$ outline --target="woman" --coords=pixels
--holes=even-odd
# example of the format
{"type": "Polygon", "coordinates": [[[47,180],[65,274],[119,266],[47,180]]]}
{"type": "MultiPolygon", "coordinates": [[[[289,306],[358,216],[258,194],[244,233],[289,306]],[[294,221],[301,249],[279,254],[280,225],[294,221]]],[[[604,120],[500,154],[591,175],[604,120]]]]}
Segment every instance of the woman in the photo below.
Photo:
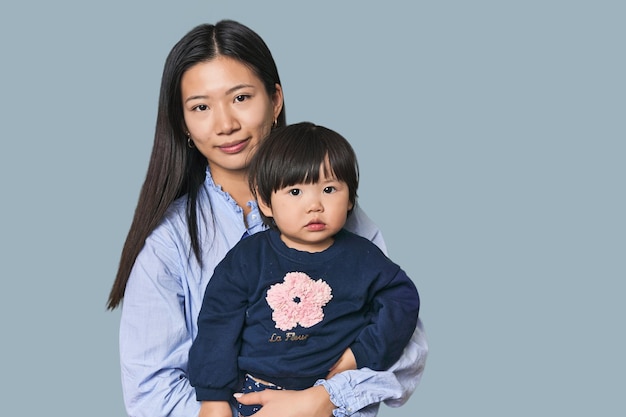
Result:
{"type": "MultiPolygon", "coordinates": [[[[160,94],[155,139],[147,174],[123,251],[117,276],[108,300],[108,307],[113,310],[124,300],[120,328],[120,350],[124,399],[129,416],[196,416],[200,406],[187,379],[188,351],[197,332],[197,318],[206,286],[215,266],[242,237],[264,229],[258,208],[248,188],[247,164],[259,141],[266,137],[272,127],[285,125],[283,93],[275,63],[264,41],[249,28],[233,21],[222,21],[214,25],[201,25],[190,31],[172,49],[165,62],[160,94]]],[[[332,413],[349,415],[362,409],[374,415],[380,400],[396,406],[406,401],[419,381],[428,349],[419,324],[415,334],[400,360],[387,373],[362,370],[345,372],[304,391],[271,391],[247,394],[238,400],[245,404],[259,403],[264,406],[257,417],[282,416],[329,417],[332,413]]],[[[379,229],[356,206],[346,228],[371,240],[385,250],[379,229]]]]}

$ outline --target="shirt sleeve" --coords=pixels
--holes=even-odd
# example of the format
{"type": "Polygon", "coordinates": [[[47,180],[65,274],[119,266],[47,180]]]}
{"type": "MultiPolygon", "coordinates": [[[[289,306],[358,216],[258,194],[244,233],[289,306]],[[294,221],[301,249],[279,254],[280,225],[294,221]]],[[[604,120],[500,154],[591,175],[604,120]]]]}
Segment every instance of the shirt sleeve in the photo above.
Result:
{"type": "Polygon", "coordinates": [[[344,228],[371,241],[379,247],[383,253],[387,254],[387,249],[381,232],[377,225],[374,223],[360,207],[357,203],[348,217],[344,228]]]}
{"type": "Polygon", "coordinates": [[[412,337],[399,360],[387,371],[373,371],[367,368],[339,373],[329,380],[318,380],[315,385],[323,385],[330,395],[330,399],[337,407],[333,412],[334,416],[339,417],[351,416],[356,417],[368,417],[376,415],[377,408],[376,404],[382,402],[391,407],[398,407],[404,404],[415,390],[421,379],[424,369],[428,351],[428,346],[423,326],[420,319],[412,337]]]}
{"type": "Polygon", "coordinates": [[[187,367],[188,353],[192,340],[188,317],[183,301],[185,289],[180,278],[180,273],[175,266],[180,263],[174,241],[170,239],[162,238],[154,234],[147,239],[143,249],[136,260],[126,288],[120,324],[120,357],[123,395],[129,417],[192,416],[199,414],[199,405],[187,378],[187,367]]]}

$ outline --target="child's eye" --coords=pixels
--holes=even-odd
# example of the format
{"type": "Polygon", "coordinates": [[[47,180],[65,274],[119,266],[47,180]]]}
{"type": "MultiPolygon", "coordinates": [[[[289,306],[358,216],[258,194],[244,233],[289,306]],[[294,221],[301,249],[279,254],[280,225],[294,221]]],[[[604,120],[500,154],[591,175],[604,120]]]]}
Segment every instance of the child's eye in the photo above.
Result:
{"type": "Polygon", "coordinates": [[[336,191],[336,188],[333,186],[328,186],[323,189],[323,192],[328,194],[332,193],[336,191]]]}
{"type": "Polygon", "coordinates": [[[289,194],[293,196],[297,196],[300,195],[301,191],[302,190],[296,189],[291,189],[289,192],[289,194]]]}

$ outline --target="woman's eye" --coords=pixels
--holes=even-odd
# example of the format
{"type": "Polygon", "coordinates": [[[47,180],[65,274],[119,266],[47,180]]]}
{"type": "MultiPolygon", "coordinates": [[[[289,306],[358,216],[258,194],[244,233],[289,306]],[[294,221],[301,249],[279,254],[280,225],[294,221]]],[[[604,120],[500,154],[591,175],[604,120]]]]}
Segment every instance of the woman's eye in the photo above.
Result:
{"type": "Polygon", "coordinates": [[[208,106],[204,104],[201,104],[194,107],[193,108],[194,111],[198,111],[199,112],[208,110],[208,106]]]}
{"type": "Polygon", "coordinates": [[[242,94],[236,96],[235,99],[236,102],[242,102],[248,99],[251,96],[242,94]]]}
{"type": "Polygon", "coordinates": [[[328,194],[332,193],[337,189],[333,186],[328,186],[323,189],[323,192],[328,194]]]}
{"type": "Polygon", "coordinates": [[[291,189],[289,192],[289,194],[293,196],[297,196],[300,195],[301,191],[298,189],[291,189]]]}

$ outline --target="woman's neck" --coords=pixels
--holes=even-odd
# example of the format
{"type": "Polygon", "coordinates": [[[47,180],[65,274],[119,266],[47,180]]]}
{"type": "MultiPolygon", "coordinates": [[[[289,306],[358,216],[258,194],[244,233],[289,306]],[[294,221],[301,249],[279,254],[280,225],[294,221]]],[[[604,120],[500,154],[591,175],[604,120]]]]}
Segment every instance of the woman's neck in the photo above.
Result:
{"type": "Polygon", "coordinates": [[[215,184],[220,186],[223,191],[228,193],[243,210],[244,214],[248,214],[251,210],[247,203],[250,201],[255,200],[249,188],[248,181],[247,170],[237,171],[211,170],[211,175],[215,184]]]}

